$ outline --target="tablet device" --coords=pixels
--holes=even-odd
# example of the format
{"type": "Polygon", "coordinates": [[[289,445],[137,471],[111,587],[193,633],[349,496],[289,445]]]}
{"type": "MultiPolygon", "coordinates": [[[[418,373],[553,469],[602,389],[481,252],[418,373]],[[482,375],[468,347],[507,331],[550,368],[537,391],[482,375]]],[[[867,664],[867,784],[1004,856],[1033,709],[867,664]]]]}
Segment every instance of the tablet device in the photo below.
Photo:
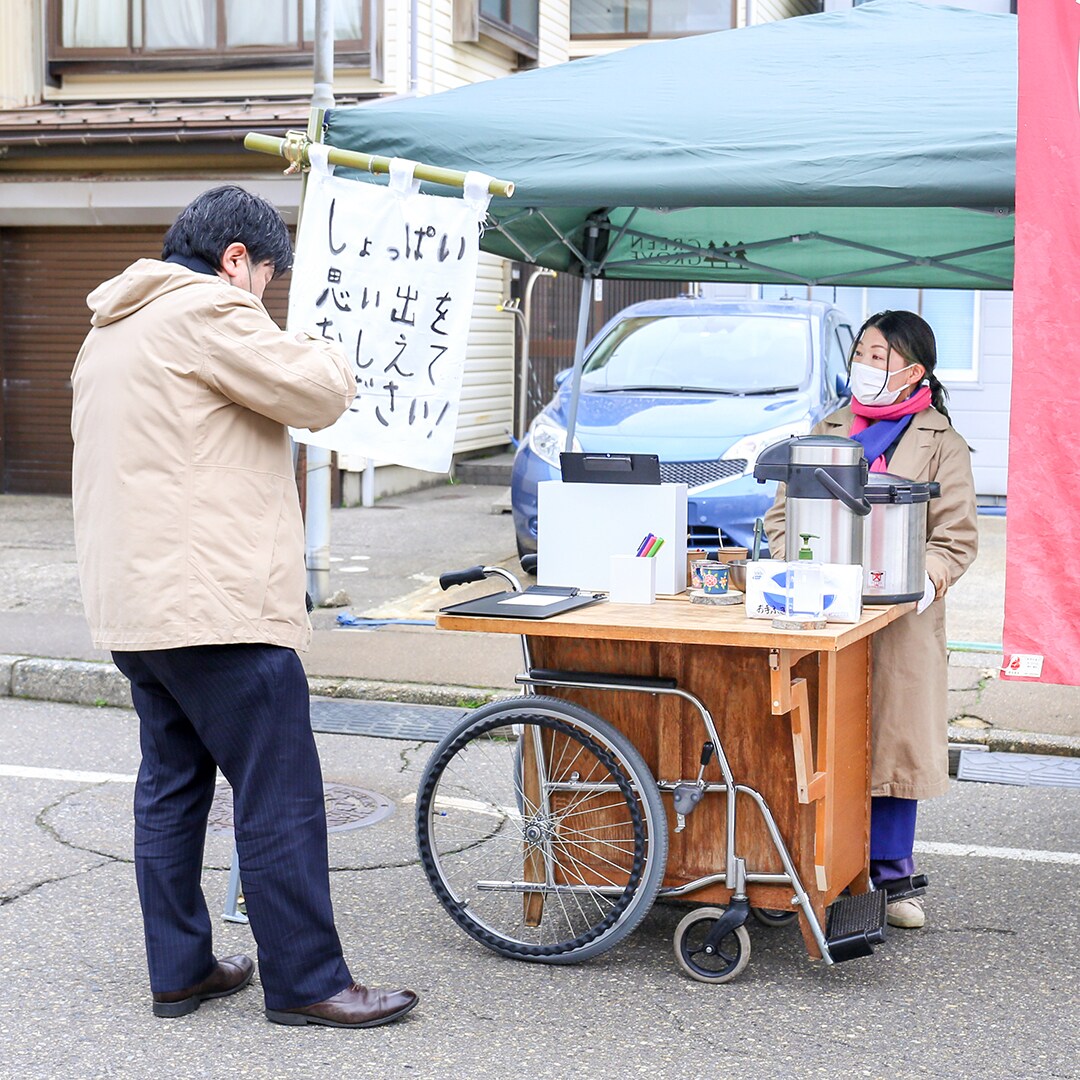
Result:
{"type": "Polygon", "coordinates": [[[610,483],[659,485],[661,481],[658,455],[652,454],[626,453],[576,453],[562,452],[560,458],[563,483],[610,483]]]}

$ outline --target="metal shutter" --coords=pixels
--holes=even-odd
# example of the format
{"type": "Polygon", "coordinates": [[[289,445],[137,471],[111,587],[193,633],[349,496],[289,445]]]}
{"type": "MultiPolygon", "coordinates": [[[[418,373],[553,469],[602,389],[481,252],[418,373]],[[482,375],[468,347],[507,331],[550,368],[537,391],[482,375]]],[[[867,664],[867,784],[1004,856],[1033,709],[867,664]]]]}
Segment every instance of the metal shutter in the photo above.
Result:
{"type": "MultiPolygon", "coordinates": [[[[17,494],[70,494],[72,441],[70,436],[71,368],[90,323],[85,298],[96,286],[141,257],[159,257],[165,226],[149,228],[66,228],[0,229],[0,301],[4,332],[0,337],[0,491],[17,494]]],[[[283,326],[287,302],[288,277],[270,284],[265,300],[272,316],[283,326]]]]}

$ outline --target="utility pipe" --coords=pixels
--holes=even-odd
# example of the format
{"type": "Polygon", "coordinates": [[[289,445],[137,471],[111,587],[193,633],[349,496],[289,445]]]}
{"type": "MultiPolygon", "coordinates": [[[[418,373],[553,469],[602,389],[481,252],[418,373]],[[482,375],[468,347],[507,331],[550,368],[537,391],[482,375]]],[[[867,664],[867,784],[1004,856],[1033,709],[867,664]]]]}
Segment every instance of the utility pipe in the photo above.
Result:
{"type": "Polygon", "coordinates": [[[526,419],[527,411],[527,395],[529,372],[529,360],[531,325],[531,310],[532,292],[538,277],[557,277],[556,271],[546,267],[540,267],[529,278],[524,290],[522,322],[523,340],[521,358],[521,379],[519,389],[518,414],[518,430],[517,434],[519,442],[524,438],[527,427],[526,419]]]}
{"type": "Polygon", "coordinates": [[[437,92],[437,50],[436,31],[436,12],[439,0],[430,0],[430,33],[429,37],[430,51],[430,75],[431,85],[430,92],[433,94],[437,92]]]}
{"type": "Polygon", "coordinates": [[[418,89],[419,49],[418,37],[419,33],[418,21],[419,15],[419,0],[411,0],[409,16],[410,20],[410,60],[409,93],[415,95],[418,89]]]}
{"type": "MultiPolygon", "coordinates": [[[[322,602],[330,595],[330,532],[332,451],[308,444],[306,458],[306,514],[305,519],[307,590],[314,605],[322,602]]],[[[322,114],[313,112],[333,107],[334,29],[334,0],[316,0],[313,75],[314,89],[312,99],[313,118],[322,114]]],[[[309,131],[310,139],[318,139],[320,131],[309,131]]]]}

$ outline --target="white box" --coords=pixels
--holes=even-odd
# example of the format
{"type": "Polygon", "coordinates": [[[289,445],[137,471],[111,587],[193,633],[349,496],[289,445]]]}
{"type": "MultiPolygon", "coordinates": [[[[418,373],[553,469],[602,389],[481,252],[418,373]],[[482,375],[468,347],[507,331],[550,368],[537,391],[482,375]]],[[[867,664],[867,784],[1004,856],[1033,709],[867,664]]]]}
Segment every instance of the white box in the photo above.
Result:
{"type": "Polygon", "coordinates": [[[538,556],[537,579],[539,584],[574,586],[597,591],[610,591],[611,555],[635,555],[641,540],[650,532],[664,539],[664,544],[654,558],[656,595],[672,595],[686,591],[687,484],[642,485],[543,481],[538,486],[538,556]]]}
{"type": "Polygon", "coordinates": [[[636,557],[636,555],[614,555],[610,557],[610,579],[609,602],[614,603],[641,604],[653,604],[655,600],[655,580],[656,558],[636,557]]]}

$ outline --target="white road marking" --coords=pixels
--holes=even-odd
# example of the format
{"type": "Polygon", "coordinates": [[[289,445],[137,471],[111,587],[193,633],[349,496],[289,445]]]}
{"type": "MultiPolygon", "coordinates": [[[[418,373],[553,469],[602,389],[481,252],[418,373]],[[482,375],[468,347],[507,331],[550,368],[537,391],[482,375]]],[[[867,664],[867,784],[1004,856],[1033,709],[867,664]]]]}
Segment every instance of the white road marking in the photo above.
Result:
{"type": "Polygon", "coordinates": [[[125,783],[136,783],[136,775],[90,771],[32,767],[0,764],[0,776],[40,779],[70,781],[84,783],[102,783],[106,782],[125,783]]]}
{"type": "MultiPolygon", "coordinates": [[[[937,842],[917,841],[914,846],[915,853],[950,856],[1003,859],[1016,861],[1068,865],[1080,865],[1080,853],[1026,849],[1020,849],[937,842]]],[[[83,783],[136,783],[137,775],[93,771],[47,768],[0,764],[0,776],[67,781],[83,783]]],[[[458,809],[490,816],[519,818],[516,808],[495,806],[473,800],[445,797],[436,799],[436,806],[446,809],[458,809]]],[[[416,794],[412,792],[401,801],[405,803],[415,802],[416,794]]]]}
{"type": "Polygon", "coordinates": [[[917,841],[914,846],[914,852],[922,854],[936,854],[954,856],[1003,859],[1026,862],[1049,863],[1068,865],[1080,865],[1080,853],[1039,850],[1005,848],[953,843],[923,842],[917,841]]]}

